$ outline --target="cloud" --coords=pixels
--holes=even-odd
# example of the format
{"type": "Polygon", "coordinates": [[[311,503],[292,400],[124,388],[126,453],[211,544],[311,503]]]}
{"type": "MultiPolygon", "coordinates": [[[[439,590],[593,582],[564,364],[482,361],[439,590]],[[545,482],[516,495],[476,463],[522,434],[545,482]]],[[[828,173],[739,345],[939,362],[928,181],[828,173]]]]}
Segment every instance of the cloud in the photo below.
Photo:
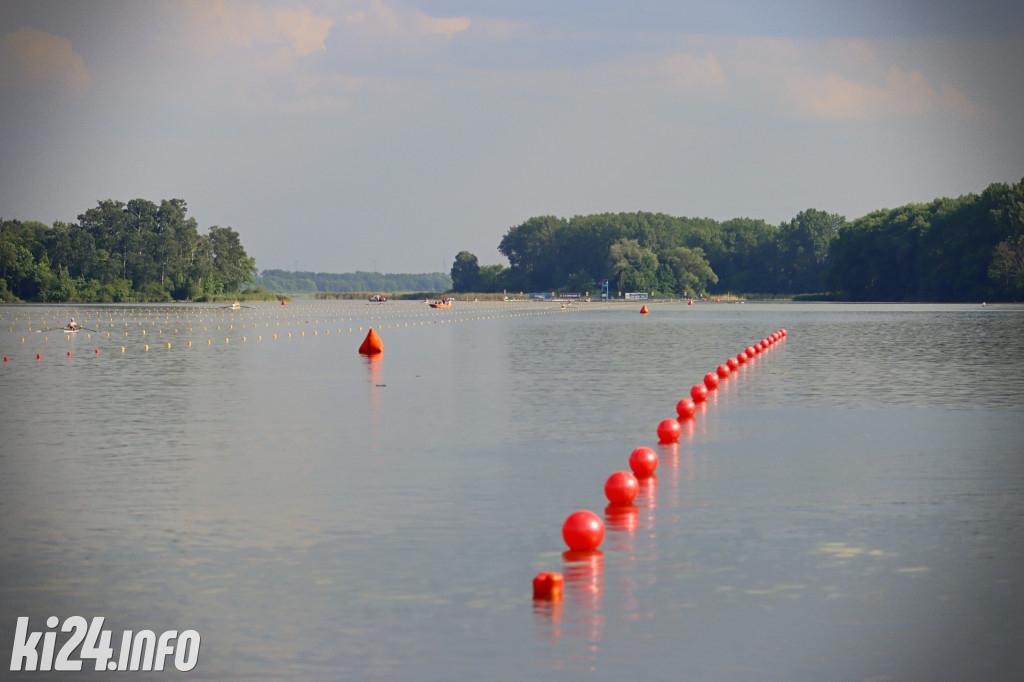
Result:
{"type": "Polygon", "coordinates": [[[720,86],[725,83],[725,76],[717,60],[713,54],[699,56],[683,53],[678,53],[669,56],[652,65],[648,72],[659,77],[674,86],[682,89],[709,88],[720,86]]]}
{"type": "Polygon", "coordinates": [[[69,93],[75,95],[84,94],[92,84],[92,78],[81,56],[75,52],[70,41],[62,37],[27,27],[23,27],[0,38],[0,85],[13,86],[24,90],[69,93]]]}
{"type": "Polygon", "coordinates": [[[284,45],[294,56],[303,57],[325,49],[325,40],[335,21],[329,16],[312,14],[308,9],[290,9],[286,8],[266,9],[257,6],[224,0],[190,0],[185,4],[192,23],[199,31],[192,36],[200,39],[201,44],[207,51],[216,51],[227,47],[250,48],[268,45],[284,45]]]}
{"type": "Polygon", "coordinates": [[[868,120],[888,116],[910,117],[923,115],[935,109],[938,99],[936,92],[927,82],[922,72],[916,70],[908,73],[893,65],[882,77],[882,83],[878,85],[846,78],[836,74],[819,77],[806,76],[792,79],[784,84],[785,93],[795,111],[816,119],[833,119],[868,120]]]}
{"type": "Polygon", "coordinates": [[[752,93],[759,93],[788,115],[814,120],[869,121],[922,117],[943,111],[970,118],[978,115],[980,108],[962,91],[946,83],[928,77],[923,69],[908,67],[914,55],[897,51],[889,56],[878,43],[865,39],[818,41],[804,41],[781,39],[738,39],[736,45],[721,57],[727,74],[733,69],[739,76],[736,80],[752,93]]]}
{"type": "Polygon", "coordinates": [[[448,39],[471,28],[473,22],[469,16],[443,17],[435,17],[414,9],[407,9],[399,5],[386,3],[381,0],[371,0],[364,8],[347,16],[345,24],[359,32],[362,38],[370,38],[376,41],[384,41],[392,45],[400,45],[404,49],[409,47],[408,41],[416,42],[425,38],[440,37],[448,39]]]}

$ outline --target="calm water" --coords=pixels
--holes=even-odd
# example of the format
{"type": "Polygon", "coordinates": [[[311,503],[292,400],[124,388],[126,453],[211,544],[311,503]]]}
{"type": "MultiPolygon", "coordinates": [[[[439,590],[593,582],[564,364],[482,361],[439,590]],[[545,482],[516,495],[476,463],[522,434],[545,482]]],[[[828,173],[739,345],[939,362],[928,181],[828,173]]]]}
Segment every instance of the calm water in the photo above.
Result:
{"type": "MultiPolygon", "coordinates": [[[[1024,677],[1024,307],[758,304],[653,305],[647,317],[627,303],[562,310],[557,304],[465,303],[450,311],[429,311],[423,303],[300,302],[230,311],[214,306],[0,306],[0,461],[0,670],[8,670],[18,615],[42,632],[48,616],[104,616],[116,657],[122,630],[197,630],[203,641],[195,670],[142,673],[103,673],[104,678],[244,680],[1018,680],[1024,677]],[[674,446],[656,445],[655,427],[708,371],[781,327],[789,336],[723,383],[674,446]],[[604,482],[640,444],[658,448],[661,460],[656,481],[644,486],[631,514],[605,514],[604,482]],[[600,553],[583,560],[566,559],[559,529],[566,515],[582,507],[603,515],[608,531],[600,553]],[[568,581],[562,603],[533,602],[530,581],[539,571],[561,571],[568,581]],[[384,358],[370,363],[355,351],[371,324],[385,340],[384,358]],[[54,329],[73,315],[88,329],[69,338],[54,329]]],[[[100,673],[34,673],[23,678],[85,679],[100,673]]]]}

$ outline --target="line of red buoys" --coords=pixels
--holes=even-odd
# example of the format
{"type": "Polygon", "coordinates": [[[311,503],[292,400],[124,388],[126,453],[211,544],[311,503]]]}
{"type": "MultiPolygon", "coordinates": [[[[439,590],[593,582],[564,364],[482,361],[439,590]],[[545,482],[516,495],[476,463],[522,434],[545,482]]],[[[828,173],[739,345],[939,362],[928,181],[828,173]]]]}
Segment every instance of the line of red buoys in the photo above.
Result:
{"type": "MultiPolygon", "coordinates": [[[[677,443],[683,432],[681,422],[694,419],[698,403],[706,402],[710,390],[716,390],[722,380],[726,380],[743,365],[788,335],[784,327],[744,350],[704,375],[702,383],[694,385],[690,391],[690,397],[679,400],[676,405],[677,419],[664,419],[658,424],[657,435],[661,444],[677,443]]],[[[641,479],[653,480],[659,462],[657,453],[649,447],[642,446],[633,450],[628,460],[631,471],[617,471],[610,475],[605,484],[604,490],[609,503],[606,511],[610,518],[617,512],[630,510],[639,492],[641,479]]],[[[598,515],[588,510],[576,510],[566,519],[562,528],[563,539],[570,549],[564,555],[578,557],[601,553],[597,550],[605,536],[605,525],[598,515]]],[[[541,572],[533,579],[533,596],[535,600],[561,601],[565,577],[559,572],[541,572]]]]}

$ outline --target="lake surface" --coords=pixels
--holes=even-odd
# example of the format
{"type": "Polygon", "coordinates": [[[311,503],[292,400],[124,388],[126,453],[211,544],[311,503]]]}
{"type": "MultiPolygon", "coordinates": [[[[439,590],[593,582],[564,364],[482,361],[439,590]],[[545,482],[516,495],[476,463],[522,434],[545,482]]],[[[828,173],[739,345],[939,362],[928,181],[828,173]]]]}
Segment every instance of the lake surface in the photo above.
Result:
{"type": "Polygon", "coordinates": [[[0,669],[8,671],[18,616],[30,617],[30,631],[45,632],[47,617],[105,617],[116,661],[123,631],[197,631],[203,640],[194,670],[143,673],[69,672],[21,672],[24,679],[383,680],[1018,680],[1024,678],[1024,307],[1007,305],[649,304],[650,315],[638,315],[639,304],[462,303],[442,312],[419,302],[298,302],[230,310],[215,306],[1,306],[0,314],[0,527],[0,669]],[[673,445],[657,445],[656,429],[703,374],[783,327],[789,335],[723,381],[673,445]],[[661,464],[629,512],[607,512],[603,484],[641,444],[657,449],[661,464]],[[604,517],[607,532],[598,554],[565,557],[560,525],[576,509],[589,509],[604,517]],[[561,571],[567,581],[562,602],[533,601],[531,580],[540,571],[561,571]],[[370,325],[380,332],[386,350],[375,362],[356,353],[370,325]],[[87,329],[69,337],[57,329],[73,315],[87,329]]]}

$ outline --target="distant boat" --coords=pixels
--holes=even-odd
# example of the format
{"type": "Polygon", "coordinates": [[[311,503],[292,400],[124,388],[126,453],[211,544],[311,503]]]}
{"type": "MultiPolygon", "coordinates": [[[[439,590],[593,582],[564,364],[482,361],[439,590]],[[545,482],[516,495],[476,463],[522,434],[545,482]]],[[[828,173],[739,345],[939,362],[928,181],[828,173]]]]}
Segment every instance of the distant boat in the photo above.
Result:
{"type": "Polygon", "coordinates": [[[387,301],[386,297],[379,295],[375,295],[368,298],[368,303],[383,303],[387,301]]]}
{"type": "Polygon", "coordinates": [[[429,306],[432,308],[440,308],[445,309],[452,308],[452,301],[455,299],[447,298],[442,298],[442,299],[429,302],[429,306]]]}

